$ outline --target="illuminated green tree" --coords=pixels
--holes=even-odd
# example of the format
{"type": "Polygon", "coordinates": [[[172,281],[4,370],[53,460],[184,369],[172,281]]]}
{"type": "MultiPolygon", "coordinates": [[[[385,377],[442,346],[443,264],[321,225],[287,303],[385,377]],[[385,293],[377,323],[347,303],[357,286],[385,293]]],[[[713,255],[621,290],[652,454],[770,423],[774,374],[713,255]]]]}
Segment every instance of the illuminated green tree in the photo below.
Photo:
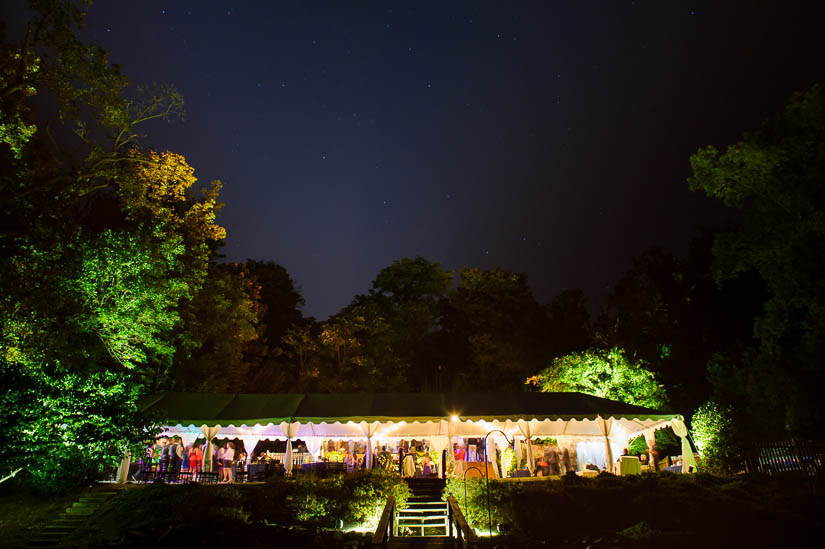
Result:
{"type": "Polygon", "coordinates": [[[182,98],[173,88],[163,86],[126,95],[128,81],[97,46],[80,42],[77,37],[87,2],[63,0],[32,0],[33,18],[20,45],[0,44],[0,288],[0,383],[4,388],[0,425],[0,463],[23,468],[29,479],[41,488],[58,488],[81,478],[59,464],[81,463],[85,475],[105,461],[118,459],[128,443],[143,438],[135,403],[139,393],[157,389],[165,384],[178,341],[188,339],[180,330],[180,305],[198,294],[206,274],[210,251],[226,234],[215,222],[219,181],[197,196],[194,171],[179,154],[139,149],[139,126],[151,120],[167,119],[182,112],[182,98]],[[48,91],[56,100],[52,119],[71,127],[71,137],[55,139],[46,124],[37,125],[31,117],[33,96],[48,91]]]}
{"type": "Polygon", "coordinates": [[[608,350],[592,349],[567,355],[554,360],[550,366],[537,375],[527,379],[527,383],[536,386],[543,392],[580,392],[619,401],[660,410],[666,407],[668,402],[666,392],[656,379],[655,375],[638,359],[628,358],[622,349],[614,348],[608,350]]]}
{"type": "Polygon", "coordinates": [[[3,472],[22,470],[27,481],[40,491],[51,492],[94,481],[105,467],[114,467],[126,449],[138,450],[134,444],[156,434],[149,420],[140,414],[136,405],[137,391],[124,376],[111,372],[92,372],[81,375],[57,367],[48,372],[41,368],[31,369],[0,360],[0,381],[5,389],[0,395],[0,444],[3,448],[3,472]]]}
{"type": "Polygon", "coordinates": [[[733,473],[738,471],[742,462],[741,455],[738,450],[740,443],[734,425],[734,416],[733,411],[730,407],[720,404],[714,400],[710,400],[698,408],[691,419],[691,431],[693,439],[702,458],[702,466],[706,471],[721,473],[733,473]]]}

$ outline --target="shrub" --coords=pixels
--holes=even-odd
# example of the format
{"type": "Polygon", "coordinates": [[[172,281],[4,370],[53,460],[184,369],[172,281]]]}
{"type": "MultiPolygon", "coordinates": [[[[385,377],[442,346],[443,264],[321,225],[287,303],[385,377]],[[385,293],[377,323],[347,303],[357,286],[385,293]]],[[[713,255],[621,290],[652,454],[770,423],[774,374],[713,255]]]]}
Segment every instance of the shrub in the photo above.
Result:
{"type": "Polygon", "coordinates": [[[700,406],[694,414],[691,422],[693,439],[702,457],[702,467],[709,472],[718,473],[726,473],[735,472],[741,464],[741,459],[739,454],[735,436],[731,409],[711,400],[700,406]]]}
{"type": "Polygon", "coordinates": [[[681,440],[675,434],[670,426],[665,428],[656,430],[654,434],[655,436],[655,443],[660,451],[662,456],[672,456],[681,454],[681,440]]]}
{"type": "Polygon", "coordinates": [[[397,508],[403,508],[411,493],[407,485],[396,472],[379,469],[374,469],[370,471],[346,477],[343,494],[347,494],[344,509],[340,516],[341,520],[376,526],[379,517],[387,498],[391,496],[395,498],[397,508]]]}
{"type": "Polygon", "coordinates": [[[631,455],[638,456],[646,452],[648,448],[644,435],[640,435],[635,438],[629,441],[628,446],[628,453],[631,455]]]}
{"type": "Polygon", "coordinates": [[[254,506],[256,519],[283,525],[296,523],[301,524],[320,523],[328,526],[341,521],[368,525],[376,521],[388,497],[395,497],[397,506],[404,507],[411,491],[396,472],[379,469],[375,469],[347,475],[338,475],[328,478],[319,478],[310,475],[289,479],[281,477],[273,477],[267,481],[265,490],[259,496],[259,505],[254,506]]]}

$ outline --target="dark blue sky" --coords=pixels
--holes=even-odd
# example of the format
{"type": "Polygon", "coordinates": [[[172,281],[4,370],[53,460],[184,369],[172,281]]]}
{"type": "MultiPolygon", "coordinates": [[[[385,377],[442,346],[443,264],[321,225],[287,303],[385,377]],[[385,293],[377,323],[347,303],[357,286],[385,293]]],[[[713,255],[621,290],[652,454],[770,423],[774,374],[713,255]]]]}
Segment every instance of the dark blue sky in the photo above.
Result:
{"type": "MultiPolygon", "coordinates": [[[[697,1],[551,2],[156,2],[99,2],[90,9],[84,36],[103,45],[134,83],[170,82],[187,98],[186,122],[151,126],[146,144],[184,154],[202,181],[222,179],[225,207],[220,218],[229,235],[224,252],[229,260],[271,259],[287,268],[306,297],[305,314],[325,318],[366,290],[379,270],[399,258],[420,255],[455,270],[465,265],[525,272],[541,303],[567,287],[582,287],[597,306],[636,254],[656,244],[682,255],[697,226],[719,219],[706,200],[687,191],[688,158],[700,145],[729,143],[785,104],[791,93],[823,80],[823,8],[818,3],[697,1]]],[[[8,2],[1,10],[13,23],[21,2],[8,2]]]]}

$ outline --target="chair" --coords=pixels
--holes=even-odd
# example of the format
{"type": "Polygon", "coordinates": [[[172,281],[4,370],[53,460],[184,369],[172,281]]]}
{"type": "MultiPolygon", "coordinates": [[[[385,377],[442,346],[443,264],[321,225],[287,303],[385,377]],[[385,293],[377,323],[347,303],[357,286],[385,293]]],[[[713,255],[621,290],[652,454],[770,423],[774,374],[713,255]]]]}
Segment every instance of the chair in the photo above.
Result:
{"type": "Polygon", "coordinates": [[[199,475],[199,482],[207,484],[213,484],[218,483],[218,472],[201,472],[199,475]]]}
{"type": "Polygon", "coordinates": [[[641,465],[638,457],[632,456],[621,456],[618,469],[618,473],[620,476],[637,475],[641,474],[641,465]]]}

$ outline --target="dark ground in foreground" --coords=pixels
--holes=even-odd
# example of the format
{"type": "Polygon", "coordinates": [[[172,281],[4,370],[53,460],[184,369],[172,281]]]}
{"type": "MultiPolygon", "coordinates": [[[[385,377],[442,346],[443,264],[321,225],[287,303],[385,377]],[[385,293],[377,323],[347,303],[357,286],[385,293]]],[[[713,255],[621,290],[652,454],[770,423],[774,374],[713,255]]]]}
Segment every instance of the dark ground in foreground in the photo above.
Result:
{"type": "MultiPolygon", "coordinates": [[[[729,477],[660,475],[644,478],[611,477],[492,483],[491,496],[496,524],[506,531],[486,546],[569,548],[661,548],[810,546],[820,540],[822,518],[825,514],[825,499],[805,478],[729,477]]],[[[289,491],[289,480],[278,485],[260,484],[225,486],[130,486],[120,491],[83,528],[64,541],[63,547],[112,547],[189,546],[200,543],[249,549],[268,547],[366,547],[371,535],[336,531],[331,520],[318,513],[306,520],[286,525],[280,498],[289,498],[290,509],[318,506],[310,495],[289,491]],[[277,499],[272,497],[273,491],[280,491],[277,499]]],[[[36,497],[21,489],[5,486],[0,494],[0,548],[19,547],[41,525],[76,499],[77,494],[48,498],[36,497]]],[[[486,496],[481,483],[468,485],[467,517],[480,528],[486,527],[486,496]]],[[[464,507],[462,492],[457,499],[464,507]]]]}

